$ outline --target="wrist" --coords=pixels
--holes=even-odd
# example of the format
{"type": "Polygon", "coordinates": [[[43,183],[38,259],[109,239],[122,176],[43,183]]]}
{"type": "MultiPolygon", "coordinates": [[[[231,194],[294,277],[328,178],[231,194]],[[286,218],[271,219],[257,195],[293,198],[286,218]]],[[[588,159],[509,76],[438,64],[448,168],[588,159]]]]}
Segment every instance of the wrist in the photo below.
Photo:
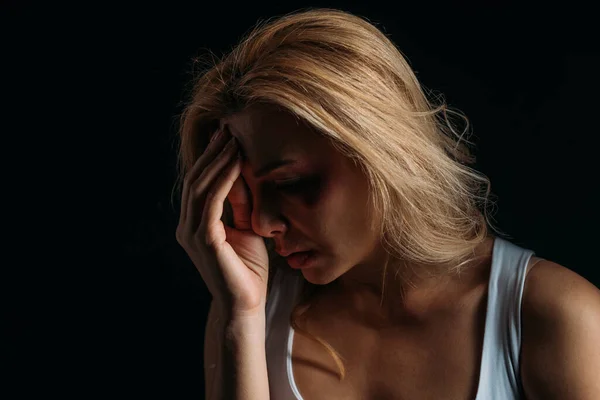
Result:
{"type": "Polygon", "coordinates": [[[263,311],[262,313],[252,314],[236,314],[230,313],[224,320],[226,329],[234,333],[247,331],[250,332],[258,332],[265,330],[265,325],[266,319],[265,314],[263,311]]]}
{"type": "Polygon", "coordinates": [[[246,320],[248,321],[264,319],[266,310],[266,304],[264,301],[253,309],[241,310],[236,310],[235,307],[230,304],[218,300],[213,297],[212,303],[220,316],[226,321],[242,321],[246,320]]]}
{"type": "Polygon", "coordinates": [[[225,339],[232,348],[238,348],[247,345],[255,345],[264,346],[266,335],[265,316],[264,311],[262,314],[254,315],[246,315],[233,317],[228,319],[225,324],[225,339]]]}

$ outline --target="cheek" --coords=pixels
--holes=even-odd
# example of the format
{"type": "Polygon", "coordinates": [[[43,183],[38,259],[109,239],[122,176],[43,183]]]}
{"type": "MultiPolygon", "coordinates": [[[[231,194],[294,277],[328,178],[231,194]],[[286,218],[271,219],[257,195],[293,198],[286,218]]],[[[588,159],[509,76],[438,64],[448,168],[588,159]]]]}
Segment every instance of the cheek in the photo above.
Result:
{"type": "Polygon", "coordinates": [[[336,232],[336,236],[340,238],[351,247],[355,247],[358,241],[360,243],[367,238],[369,230],[369,224],[367,216],[366,199],[367,193],[360,187],[358,187],[351,182],[339,182],[325,187],[322,193],[323,197],[322,203],[324,206],[322,210],[325,218],[336,232]]]}

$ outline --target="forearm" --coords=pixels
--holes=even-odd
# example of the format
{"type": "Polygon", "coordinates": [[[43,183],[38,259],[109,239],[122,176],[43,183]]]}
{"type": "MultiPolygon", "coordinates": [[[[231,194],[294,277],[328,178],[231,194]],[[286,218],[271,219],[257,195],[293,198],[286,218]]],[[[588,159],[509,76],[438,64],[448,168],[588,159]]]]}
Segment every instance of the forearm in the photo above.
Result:
{"type": "Polygon", "coordinates": [[[269,393],[265,346],[265,316],[262,312],[259,316],[230,320],[225,331],[223,353],[224,369],[222,370],[224,378],[223,384],[230,390],[226,398],[238,400],[269,400],[269,393]]]}
{"type": "Polygon", "coordinates": [[[246,400],[261,399],[269,399],[265,346],[265,316],[263,312],[255,316],[233,317],[214,302],[209,319],[212,323],[207,326],[205,349],[205,362],[206,396],[207,400],[240,399],[246,400]]]}

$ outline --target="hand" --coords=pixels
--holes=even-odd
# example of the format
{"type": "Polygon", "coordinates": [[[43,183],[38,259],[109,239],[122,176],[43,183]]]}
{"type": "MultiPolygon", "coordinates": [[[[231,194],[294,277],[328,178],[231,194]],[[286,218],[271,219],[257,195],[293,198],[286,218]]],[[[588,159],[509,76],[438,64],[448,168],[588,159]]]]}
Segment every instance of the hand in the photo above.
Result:
{"type": "Polygon", "coordinates": [[[251,316],[264,312],[268,277],[268,254],[263,238],[252,231],[251,222],[251,206],[248,191],[241,175],[241,162],[237,154],[239,147],[236,140],[229,133],[219,130],[204,152],[186,175],[184,180],[180,218],[176,233],[177,239],[197,268],[213,297],[215,302],[233,317],[242,316],[251,316]],[[226,198],[230,202],[233,212],[233,227],[226,226],[221,220],[223,212],[223,205],[226,198]]]}

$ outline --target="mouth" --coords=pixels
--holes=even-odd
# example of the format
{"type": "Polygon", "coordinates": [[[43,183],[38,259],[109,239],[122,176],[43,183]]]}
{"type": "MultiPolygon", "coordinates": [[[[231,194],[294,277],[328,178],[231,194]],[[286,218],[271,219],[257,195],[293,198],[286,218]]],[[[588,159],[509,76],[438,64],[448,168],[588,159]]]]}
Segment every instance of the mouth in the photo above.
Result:
{"type": "Polygon", "coordinates": [[[310,251],[305,251],[293,253],[285,257],[290,267],[294,269],[308,268],[314,264],[317,258],[317,252],[313,250],[308,250],[310,251]]]}

